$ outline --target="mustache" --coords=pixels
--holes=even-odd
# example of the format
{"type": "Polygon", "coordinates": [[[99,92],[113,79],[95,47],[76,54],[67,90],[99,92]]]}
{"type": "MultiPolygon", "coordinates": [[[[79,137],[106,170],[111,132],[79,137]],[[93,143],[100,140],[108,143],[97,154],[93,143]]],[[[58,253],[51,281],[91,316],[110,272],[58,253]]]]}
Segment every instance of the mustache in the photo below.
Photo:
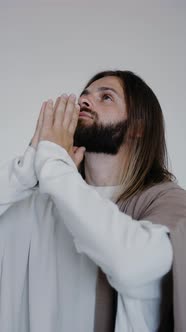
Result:
{"type": "Polygon", "coordinates": [[[97,118],[97,114],[93,111],[89,109],[84,106],[81,108],[80,107],[80,112],[85,112],[91,115],[92,117],[97,118]]]}

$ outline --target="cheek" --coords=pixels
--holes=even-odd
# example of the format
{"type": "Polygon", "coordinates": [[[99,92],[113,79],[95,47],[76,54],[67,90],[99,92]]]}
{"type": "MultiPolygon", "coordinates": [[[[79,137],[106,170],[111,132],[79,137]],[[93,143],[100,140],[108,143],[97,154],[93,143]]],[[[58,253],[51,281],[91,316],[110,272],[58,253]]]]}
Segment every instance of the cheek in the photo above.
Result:
{"type": "Polygon", "coordinates": [[[115,123],[125,120],[124,114],[118,114],[111,112],[113,113],[109,113],[99,114],[98,118],[98,122],[106,125],[107,124],[115,123]]]}
{"type": "Polygon", "coordinates": [[[110,121],[117,122],[122,121],[127,119],[127,113],[123,110],[117,109],[115,109],[110,112],[106,114],[106,119],[109,119],[110,121]]]}

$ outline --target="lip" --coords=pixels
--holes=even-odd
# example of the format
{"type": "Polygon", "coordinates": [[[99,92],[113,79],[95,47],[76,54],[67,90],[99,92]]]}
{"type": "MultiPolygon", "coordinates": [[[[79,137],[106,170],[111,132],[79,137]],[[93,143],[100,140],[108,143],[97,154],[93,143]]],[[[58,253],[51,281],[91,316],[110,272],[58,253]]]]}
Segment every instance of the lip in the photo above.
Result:
{"type": "Polygon", "coordinates": [[[79,117],[87,117],[92,119],[92,116],[88,113],[84,111],[83,111],[79,113],[79,117]]]}

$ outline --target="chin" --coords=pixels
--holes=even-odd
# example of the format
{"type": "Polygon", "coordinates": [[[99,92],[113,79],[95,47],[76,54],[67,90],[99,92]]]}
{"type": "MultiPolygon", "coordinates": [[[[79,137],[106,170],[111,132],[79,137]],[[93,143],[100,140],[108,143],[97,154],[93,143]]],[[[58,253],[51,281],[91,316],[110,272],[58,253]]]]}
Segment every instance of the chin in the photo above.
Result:
{"type": "Polygon", "coordinates": [[[87,119],[85,118],[80,118],[78,121],[77,128],[89,127],[92,126],[93,122],[92,124],[92,121],[87,121],[87,119]]]}

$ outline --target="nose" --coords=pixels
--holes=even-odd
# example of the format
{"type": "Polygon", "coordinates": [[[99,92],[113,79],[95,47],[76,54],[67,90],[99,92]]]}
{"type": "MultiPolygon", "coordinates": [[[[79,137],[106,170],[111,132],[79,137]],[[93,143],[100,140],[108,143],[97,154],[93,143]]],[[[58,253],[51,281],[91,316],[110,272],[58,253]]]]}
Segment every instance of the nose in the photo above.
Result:
{"type": "Polygon", "coordinates": [[[82,96],[79,98],[79,102],[80,108],[85,107],[89,109],[93,108],[92,107],[92,104],[90,98],[87,97],[89,96],[82,96]]]}

